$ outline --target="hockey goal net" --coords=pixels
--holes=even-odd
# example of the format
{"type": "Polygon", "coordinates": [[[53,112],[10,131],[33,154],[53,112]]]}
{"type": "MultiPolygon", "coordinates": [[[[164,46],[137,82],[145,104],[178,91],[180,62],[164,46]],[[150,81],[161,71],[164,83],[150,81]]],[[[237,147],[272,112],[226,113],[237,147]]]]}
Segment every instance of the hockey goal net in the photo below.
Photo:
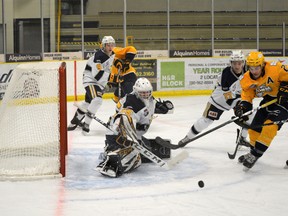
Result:
{"type": "Polygon", "coordinates": [[[18,65],[13,71],[12,77],[7,88],[3,99],[0,103],[0,178],[27,178],[53,176],[65,176],[65,156],[67,153],[67,147],[66,86],[66,63],[50,63],[41,62],[37,63],[26,63],[18,65]]]}

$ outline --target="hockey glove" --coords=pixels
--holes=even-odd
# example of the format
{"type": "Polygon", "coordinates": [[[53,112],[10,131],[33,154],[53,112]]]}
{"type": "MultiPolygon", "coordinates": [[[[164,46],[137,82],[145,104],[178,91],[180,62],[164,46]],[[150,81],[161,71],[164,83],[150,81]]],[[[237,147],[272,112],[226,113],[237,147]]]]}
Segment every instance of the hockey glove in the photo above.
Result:
{"type": "Polygon", "coordinates": [[[281,82],[279,88],[279,90],[277,96],[277,103],[285,107],[286,108],[288,108],[288,82],[281,82]]]}
{"type": "Polygon", "coordinates": [[[114,66],[120,70],[123,70],[123,66],[124,62],[120,59],[115,59],[113,63],[114,66]]]}
{"type": "Polygon", "coordinates": [[[250,118],[247,116],[243,116],[243,114],[251,110],[252,110],[252,104],[246,101],[240,101],[234,108],[234,112],[235,116],[239,117],[239,121],[246,121],[250,118]]]}
{"type": "Polygon", "coordinates": [[[130,67],[130,61],[125,61],[123,65],[122,70],[124,73],[128,71],[130,67]]]}
{"type": "Polygon", "coordinates": [[[160,98],[159,101],[156,102],[155,111],[155,113],[160,114],[167,114],[168,112],[172,113],[174,109],[174,106],[172,102],[168,100],[166,102],[165,100],[163,101],[162,102],[160,98]]]}

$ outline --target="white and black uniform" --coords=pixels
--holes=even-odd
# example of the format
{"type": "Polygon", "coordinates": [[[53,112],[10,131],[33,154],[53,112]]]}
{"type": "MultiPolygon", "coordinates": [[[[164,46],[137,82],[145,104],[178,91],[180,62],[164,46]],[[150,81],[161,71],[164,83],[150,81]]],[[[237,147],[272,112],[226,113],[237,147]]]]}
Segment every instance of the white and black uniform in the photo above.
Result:
{"type": "Polygon", "coordinates": [[[95,114],[101,105],[103,100],[102,97],[104,93],[105,87],[107,84],[114,58],[116,54],[112,53],[109,57],[101,48],[91,57],[88,60],[83,73],[83,85],[86,91],[85,96],[85,100],[81,106],[88,111],[86,114],[78,108],[73,118],[70,125],[68,126],[68,130],[74,130],[78,125],[82,124],[82,131],[88,134],[89,130],[89,126],[95,114]],[[81,123],[84,117],[85,116],[84,123],[81,123]]]}
{"type": "Polygon", "coordinates": [[[218,79],[217,84],[210,98],[209,99],[209,103],[210,103],[219,109],[223,111],[227,111],[233,108],[237,102],[238,101],[240,100],[241,92],[241,88],[239,79],[242,74],[242,73],[238,75],[233,72],[231,66],[225,68],[219,76],[218,79]],[[229,99],[226,99],[224,95],[225,93],[229,93],[230,97],[229,99]]]}
{"type": "Polygon", "coordinates": [[[107,84],[110,73],[111,68],[115,55],[113,52],[111,56],[109,56],[100,49],[93,56],[88,59],[85,69],[83,73],[83,86],[86,87],[90,85],[96,85],[98,86],[103,90],[107,84]]]}
{"type": "Polygon", "coordinates": [[[108,82],[109,77],[115,54],[113,53],[109,56],[101,49],[95,53],[94,56],[90,57],[87,62],[83,75],[83,84],[85,88],[86,92],[85,97],[85,101],[83,105],[87,110],[84,121],[84,125],[82,129],[84,133],[88,133],[90,129],[89,130],[89,126],[95,114],[101,106],[103,101],[102,97],[104,93],[104,89],[108,82]]]}
{"type": "MultiPolygon", "coordinates": [[[[152,96],[145,104],[141,99],[140,99],[133,93],[130,94],[128,94],[119,101],[117,105],[117,111],[119,111],[124,108],[132,109],[133,111],[131,118],[132,117],[134,125],[135,126],[138,139],[141,140],[142,137],[147,131],[150,126],[153,116],[155,112],[156,102],[152,96]]],[[[106,134],[109,135],[113,135],[113,131],[112,133],[109,129],[106,134]]],[[[110,123],[110,127],[113,128],[113,119],[111,119],[110,123]]],[[[119,133],[114,133],[115,136],[119,133]]]]}
{"type": "Polygon", "coordinates": [[[187,135],[190,139],[201,132],[214,122],[214,120],[218,120],[225,110],[226,111],[232,109],[241,98],[241,90],[240,81],[241,77],[245,71],[243,69],[242,73],[238,74],[234,73],[231,66],[229,66],[222,70],[222,73],[219,75],[217,84],[214,90],[211,95],[204,111],[202,117],[195,122],[192,126],[187,135]]]}

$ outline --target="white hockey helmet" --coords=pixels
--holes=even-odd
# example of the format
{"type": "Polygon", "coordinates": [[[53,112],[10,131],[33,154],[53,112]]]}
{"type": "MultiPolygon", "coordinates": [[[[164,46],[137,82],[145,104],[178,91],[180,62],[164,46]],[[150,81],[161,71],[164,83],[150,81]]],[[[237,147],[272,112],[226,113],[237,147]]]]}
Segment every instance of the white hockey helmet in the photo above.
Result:
{"type": "Polygon", "coordinates": [[[133,87],[133,91],[134,91],[137,97],[143,100],[149,100],[152,95],[153,88],[150,82],[147,78],[138,78],[133,87]]]}
{"type": "Polygon", "coordinates": [[[237,61],[241,61],[245,62],[245,57],[242,51],[240,50],[236,50],[231,52],[233,53],[230,55],[230,62],[237,61]]]}
{"type": "Polygon", "coordinates": [[[115,39],[111,36],[104,36],[101,43],[103,49],[105,46],[105,45],[111,43],[115,45],[115,39]]]}

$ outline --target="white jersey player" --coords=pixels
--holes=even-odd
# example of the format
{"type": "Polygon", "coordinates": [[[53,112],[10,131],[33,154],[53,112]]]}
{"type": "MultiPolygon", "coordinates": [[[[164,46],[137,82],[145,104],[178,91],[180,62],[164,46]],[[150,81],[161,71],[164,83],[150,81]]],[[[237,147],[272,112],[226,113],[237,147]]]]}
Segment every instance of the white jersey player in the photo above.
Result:
{"type": "MultiPolygon", "coordinates": [[[[212,124],[214,120],[218,120],[225,110],[227,111],[235,107],[238,101],[240,101],[241,92],[241,88],[239,78],[244,74],[245,70],[245,57],[242,52],[241,50],[233,51],[230,57],[230,61],[231,65],[225,68],[219,76],[217,84],[212,94],[209,99],[202,117],[197,120],[192,126],[189,130],[187,134],[183,139],[179,141],[178,145],[181,145],[194,137],[205,129],[212,124]]],[[[249,144],[246,140],[247,134],[247,130],[243,129],[239,140],[243,146],[249,146],[249,144]]]]}
{"type": "Polygon", "coordinates": [[[82,132],[85,134],[90,132],[89,126],[92,120],[102,103],[102,97],[104,93],[104,89],[107,84],[109,77],[115,54],[114,55],[113,49],[115,46],[115,39],[111,36],[104,36],[102,40],[102,48],[96,52],[93,56],[88,59],[86,66],[83,73],[83,85],[86,91],[85,98],[85,102],[83,102],[82,107],[88,110],[86,114],[79,109],[78,108],[67,130],[74,130],[79,124],[82,128],[82,132]],[[81,122],[85,115],[84,123],[81,122]]]}
{"type": "Polygon", "coordinates": [[[117,177],[129,171],[130,172],[141,165],[141,158],[139,152],[131,147],[132,143],[126,135],[127,134],[121,132],[121,118],[124,116],[129,119],[129,123],[131,124],[131,128],[136,131],[137,137],[140,143],[147,147],[146,139],[142,141],[144,135],[150,126],[154,113],[166,114],[171,110],[173,110],[173,104],[169,101],[160,102],[155,100],[152,95],[152,86],[149,80],[145,78],[138,78],[133,88],[133,92],[122,98],[117,104],[117,113],[109,119],[109,129],[106,134],[105,159],[97,166],[97,170],[103,175],[111,177],[117,177]]]}

